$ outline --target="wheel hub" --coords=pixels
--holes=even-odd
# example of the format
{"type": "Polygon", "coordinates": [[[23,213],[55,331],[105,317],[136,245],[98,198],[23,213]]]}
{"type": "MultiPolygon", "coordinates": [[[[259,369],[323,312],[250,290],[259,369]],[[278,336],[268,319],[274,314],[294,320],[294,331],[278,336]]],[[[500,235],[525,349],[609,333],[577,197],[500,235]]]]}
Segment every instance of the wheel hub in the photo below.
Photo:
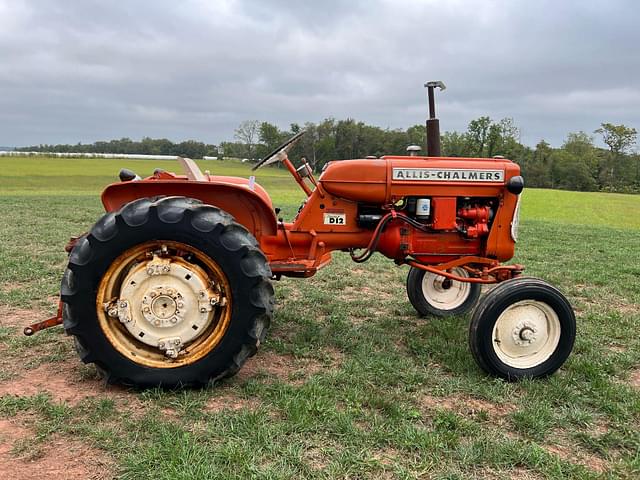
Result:
{"type": "Polygon", "coordinates": [[[534,343],[537,339],[536,334],[538,333],[538,329],[530,322],[525,321],[520,323],[513,329],[512,334],[513,339],[515,344],[521,346],[529,345],[534,343]]]}
{"type": "Polygon", "coordinates": [[[500,360],[511,367],[520,368],[530,368],[540,364],[549,358],[557,346],[560,338],[561,330],[558,316],[554,310],[546,303],[533,300],[524,300],[515,303],[506,308],[497,319],[492,332],[494,351],[500,360]]]}
{"type": "Polygon", "coordinates": [[[214,310],[217,306],[224,306],[227,302],[220,292],[220,288],[211,282],[204,271],[197,265],[189,263],[178,257],[164,258],[153,255],[152,259],[138,264],[131,269],[123,281],[119,299],[104,306],[110,317],[116,317],[136,339],[163,352],[167,357],[177,358],[187,345],[203,333],[212,321],[214,310]]]}
{"type": "MultiPolygon", "coordinates": [[[[471,292],[470,283],[454,281],[442,276],[427,272],[423,278],[422,288],[424,297],[433,305],[437,308],[444,310],[452,310],[463,304],[471,292]]],[[[466,277],[469,274],[463,268],[455,268],[451,271],[455,274],[466,277]]]]}
{"type": "Polygon", "coordinates": [[[148,291],[142,298],[142,314],[148,322],[157,327],[169,327],[176,324],[184,319],[186,311],[183,295],[178,291],[173,288],[164,286],[159,286],[148,291]]]}

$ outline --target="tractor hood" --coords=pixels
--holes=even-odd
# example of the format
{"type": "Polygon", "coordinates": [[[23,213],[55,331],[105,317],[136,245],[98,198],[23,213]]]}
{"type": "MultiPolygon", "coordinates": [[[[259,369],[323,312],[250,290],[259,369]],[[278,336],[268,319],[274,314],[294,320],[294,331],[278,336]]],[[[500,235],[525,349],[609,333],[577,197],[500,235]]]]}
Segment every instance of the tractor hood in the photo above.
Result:
{"type": "Polygon", "coordinates": [[[461,194],[468,196],[497,196],[505,187],[505,183],[512,177],[520,174],[520,166],[506,159],[388,156],[377,159],[367,159],[335,161],[329,163],[319,179],[326,191],[338,197],[371,204],[393,203],[407,196],[457,196],[461,194]]]}

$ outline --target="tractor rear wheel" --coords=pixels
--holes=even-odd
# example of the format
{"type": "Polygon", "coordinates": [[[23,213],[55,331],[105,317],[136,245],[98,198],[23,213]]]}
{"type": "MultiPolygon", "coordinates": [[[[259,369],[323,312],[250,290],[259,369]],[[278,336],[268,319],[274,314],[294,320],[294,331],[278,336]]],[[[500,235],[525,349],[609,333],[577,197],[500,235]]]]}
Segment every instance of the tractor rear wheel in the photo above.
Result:
{"type": "MultiPolygon", "coordinates": [[[[456,281],[412,266],[407,278],[406,288],[409,300],[418,313],[423,316],[431,315],[441,317],[465,314],[475,306],[481,293],[481,284],[456,281]]],[[[468,277],[468,272],[462,268],[453,268],[452,273],[462,277],[468,277]]]]}
{"type": "Polygon", "coordinates": [[[201,386],[236,373],[264,339],[272,316],[273,300],[270,268],[254,237],[230,215],[215,207],[184,197],[166,197],[158,199],[140,199],[127,204],[118,212],[107,213],[94,226],[89,234],[78,242],[70,254],[69,263],[62,280],[61,296],[64,303],[63,315],[65,331],[75,337],[76,347],[83,363],[95,363],[108,382],[145,387],[201,386]]]}
{"type": "Polygon", "coordinates": [[[572,350],[576,333],[576,324],[574,312],[569,302],[556,288],[545,282],[535,278],[522,277],[505,281],[489,292],[475,311],[470,324],[469,341],[471,351],[479,366],[488,373],[512,381],[527,378],[538,378],[550,375],[563,365],[572,350]]]}

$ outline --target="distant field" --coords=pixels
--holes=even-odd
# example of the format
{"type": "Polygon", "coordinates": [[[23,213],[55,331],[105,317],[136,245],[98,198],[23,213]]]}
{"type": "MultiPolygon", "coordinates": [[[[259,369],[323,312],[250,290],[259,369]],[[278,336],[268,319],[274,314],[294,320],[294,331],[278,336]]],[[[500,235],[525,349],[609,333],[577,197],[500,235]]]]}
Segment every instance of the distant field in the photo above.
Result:
{"type": "MultiPolygon", "coordinates": [[[[259,354],[235,377],[214,388],[198,391],[134,391],[101,385],[94,369],[79,363],[70,340],[59,327],[27,338],[19,332],[28,323],[52,314],[66,257],[61,248],[70,236],[86,231],[102,212],[98,192],[125,166],[145,177],[158,167],[177,171],[177,162],[135,160],[0,158],[0,456],[0,472],[42,472],[45,464],[95,467],[86,476],[129,479],[252,478],[315,478],[555,479],[640,478],[640,196],[527,189],[524,194],[521,232],[516,261],[526,264],[527,274],[549,279],[567,294],[577,312],[578,336],[574,352],[560,372],[547,380],[510,384],[484,376],[473,361],[467,347],[468,317],[444,319],[418,318],[407,300],[404,283],[407,271],[376,254],[367,264],[354,265],[346,255],[337,254],[334,263],[308,280],[287,279],[276,283],[277,305],[273,326],[259,354]]],[[[286,171],[270,168],[257,171],[257,179],[290,218],[304,197],[286,171]]],[[[251,176],[246,163],[212,161],[198,163],[215,174],[251,176]]]]}
{"type": "MultiPolygon", "coordinates": [[[[180,165],[175,161],[116,159],[66,159],[39,157],[0,158],[0,195],[14,194],[25,195],[43,195],[62,196],[67,195],[98,194],[107,184],[117,181],[117,174],[121,168],[131,169],[143,177],[151,175],[155,167],[180,173],[180,165]]],[[[537,189],[526,189],[523,198],[522,215],[524,219],[550,221],[570,224],[587,225],[591,224],[640,229],[640,196],[636,195],[592,193],[537,189]]],[[[254,174],[258,182],[267,189],[276,203],[297,204],[304,196],[285,169],[271,167],[252,172],[251,165],[237,161],[200,161],[198,163],[203,171],[208,170],[213,174],[247,177],[254,174]]]]}

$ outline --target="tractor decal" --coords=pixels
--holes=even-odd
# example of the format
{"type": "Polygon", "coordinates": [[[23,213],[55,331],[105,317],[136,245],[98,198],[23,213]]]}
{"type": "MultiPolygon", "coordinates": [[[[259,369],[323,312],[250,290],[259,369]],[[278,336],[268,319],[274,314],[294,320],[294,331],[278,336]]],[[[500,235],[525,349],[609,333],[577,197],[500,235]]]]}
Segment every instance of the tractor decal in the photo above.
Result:
{"type": "Polygon", "coordinates": [[[324,225],[346,225],[346,213],[324,213],[324,225]]]}
{"type": "Polygon", "coordinates": [[[413,168],[393,168],[393,180],[444,181],[486,182],[504,182],[504,170],[482,170],[460,169],[435,169],[413,168]]]}

